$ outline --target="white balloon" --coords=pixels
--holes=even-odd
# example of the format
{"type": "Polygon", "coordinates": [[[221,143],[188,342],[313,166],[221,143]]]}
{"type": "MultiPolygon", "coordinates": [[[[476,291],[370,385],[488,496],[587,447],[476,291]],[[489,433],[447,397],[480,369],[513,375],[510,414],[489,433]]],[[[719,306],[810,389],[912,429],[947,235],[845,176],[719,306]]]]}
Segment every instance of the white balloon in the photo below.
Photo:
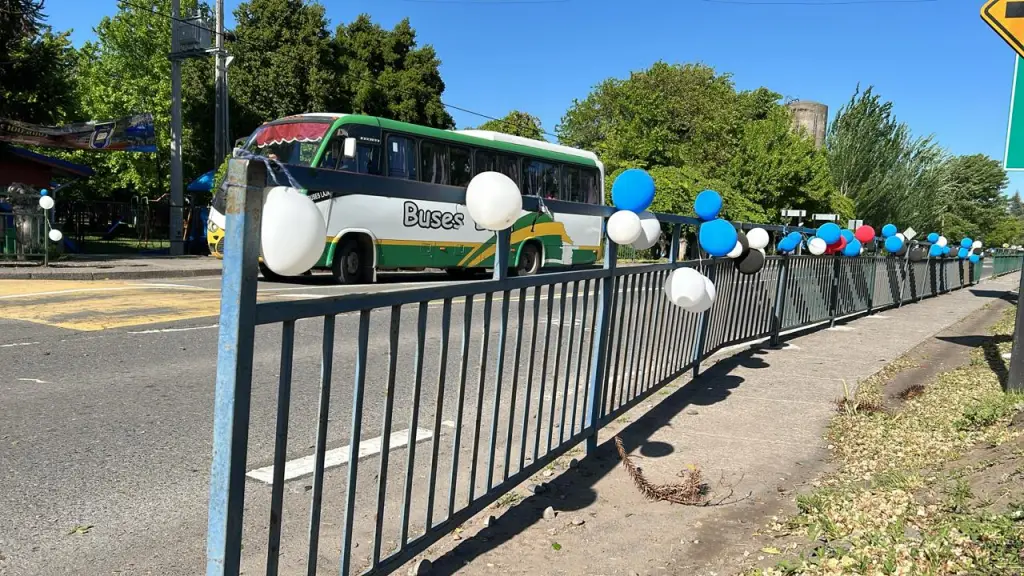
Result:
{"type": "Polygon", "coordinates": [[[695,313],[704,312],[712,307],[717,297],[717,292],[714,283],[708,278],[702,275],[704,283],[704,293],[700,300],[685,308],[690,312],[695,313]]]}
{"type": "Polygon", "coordinates": [[[326,227],[323,215],[309,197],[290,187],[278,186],[268,189],[263,209],[261,232],[261,252],[264,262],[273,272],[285,276],[295,276],[300,275],[311,269],[319,260],[325,248],[326,227]]]}
{"type": "Polygon", "coordinates": [[[634,212],[627,210],[619,210],[610,217],[607,223],[607,234],[609,238],[618,244],[623,245],[630,245],[640,237],[643,231],[639,216],[634,212]]]}
{"type": "Polygon", "coordinates": [[[936,243],[938,246],[943,247],[947,246],[948,242],[948,241],[945,236],[940,236],[940,237],[936,243]]]}
{"type": "Polygon", "coordinates": [[[635,250],[645,250],[654,246],[659,240],[661,236],[661,226],[655,215],[648,211],[640,213],[639,217],[641,228],[641,234],[639,238],[630,244],[635,250]]]}
{"type": "Polygon", "coordinates": [[[741,242],[737,241],[734,247],[726,256],[727,257],[733,259],[737,258],[741,255],[743,250],[743,246],[741,242]]]}
{"type": "Polygon", "coordinates": [[[466,189],[466,207],[471,218],[481,227],[488,230],[497,231],[504,230],[512,226],[519,217],[522,211],[522,196],[516,183],[510,177],[498,172],[483,172],[472,178],[466,189]]]}
{"type": "Polygon", "coordinates": [[[904,234],[902,233],[898,233],[894,235],[901,240],[905,245],[906,242],[906,238],[904,234]]]}
{"type": "Polygon", "coordinates": [[[978,249],[982,248],[983,244],[980,240],[975,240],[972,245],[973,250],[974,249],[978,249]]]}
{"type": "Polygon", "coordinates": [[[54,201],[52,197],[47,195],[48,196],[40,196],[39,203],[40,207],[45,210],[53,209],[54,205],[54,201]]]}
{"type": "Polygon", "coordinates": [[[54,242],[59,242],[62,240],[63,236],[61,231],[56,229],[51,229],[48,234],[49,239],[54,242]]]}
{"type": "Polygon", "coordinates": [[[861,255],[863,254],[865,250],[863,246],[860,249],[860,250],[859,254],[861,255]]]}
{"type": "Polygon", "coordinates": [[[667,296],[673,304],[688,309],[698,303],[707,296],[707,287],[702,274],[693,268],[684,267],[674,270],[663,288],[667,296]]]}
{"type": "Polygon", "coordinates": [[[824,254],[827,248],[827,244],[822,238],[815,236],[810,239],[807,243],[808,251],[813,255],[819,255],[824,254]]]}
{"type": "Polygon", "coordinates": [[[769,244],[770,240],[768,233],[762,228],[755,228],[746,233],[748,244],[751,249],[764,249],[769,244]]]}

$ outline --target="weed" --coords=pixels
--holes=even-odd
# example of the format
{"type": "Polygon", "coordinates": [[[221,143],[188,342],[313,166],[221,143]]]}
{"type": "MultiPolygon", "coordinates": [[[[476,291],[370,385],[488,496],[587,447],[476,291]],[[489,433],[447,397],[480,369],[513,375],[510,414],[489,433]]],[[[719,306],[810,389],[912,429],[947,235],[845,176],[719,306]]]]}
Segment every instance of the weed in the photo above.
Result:
{"type": "Polygon", "coordinates": [[[898,396],[902,401],[908,401],[923,395],[925,391],[925,386],[921,384],[914,384],[900,392],[898,396]]]}
{"type": "Polygon", "coordinates": [[[499,498],[495,503],[495,508],[500,509],[511,507],[522,501],[523,497],[517,492],[513,491],[507,493],[499,498]]]}

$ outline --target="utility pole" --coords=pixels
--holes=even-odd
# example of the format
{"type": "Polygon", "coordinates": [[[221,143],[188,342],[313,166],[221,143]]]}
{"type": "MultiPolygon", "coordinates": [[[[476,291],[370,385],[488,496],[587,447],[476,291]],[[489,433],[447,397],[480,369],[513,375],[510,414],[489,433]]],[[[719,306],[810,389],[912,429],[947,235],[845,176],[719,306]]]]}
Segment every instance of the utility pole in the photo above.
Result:
{"type": "MultiPolygon", "coordinates": [[[[181,95],[181,60],[171,57],[171,81],[172,101],[171,105],[170,184],[169,238],[170,242],[170,255],[179,256],[184,254],[184,246],[182,241],[184,192],[183,187],[183,172],[181,150],[182,118],[181,95]]],[[[173,55],[179,51],[178,24],[180,17],[180,0],[171,0],[172,31],[171,50],[173,55]]]]}
{"type": "MultiPolygon", "coordinates": [[[[1021,345],[1021,336],[1024,331],[1024,308],[1019,304],[1020,295],[1024,290],[1024,268],[1020,273],[1021,280],[1018,289],[1018,304],[1016,312],[1015,326],[1009,363],[1009,369],[1006,387],[1006,392],[1024,392],[1024,346],[1021,345]]],[[[1019,253],[1016,257],[1020,257],[1019,253]]]]}
{"type": "Polygon", "coordinates": [[[228,107],[227,96],[226,69],[224,45],[224,0],[217,0],[215,12],[216,23],[215,28],[215,88],[216,92],[215,101],[215,158],[214,167],[218,168],[227,155],[227,149],[229,137],[229,131],[227,121],[227,111],[228,107]]]}

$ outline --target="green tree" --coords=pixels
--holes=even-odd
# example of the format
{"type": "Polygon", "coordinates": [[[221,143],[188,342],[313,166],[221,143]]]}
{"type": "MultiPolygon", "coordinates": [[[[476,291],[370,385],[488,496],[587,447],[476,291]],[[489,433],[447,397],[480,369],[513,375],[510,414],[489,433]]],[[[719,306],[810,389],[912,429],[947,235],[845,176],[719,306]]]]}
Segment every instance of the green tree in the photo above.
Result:
{"type": "Polygon", "coordinates": [[[852,201],[858,218],[877,226],[890,222],[903,226],[926,226],[945,210],[944,206],[952,201],[947,194],[947,171],[942,169],[946,154],[931,138],[915,138],[905,123],[897,121],[893,115],[891,102],[883,101],[870,87],[861,93],[859,86],[851,99],[837,114],[826,136],[827,157],[832,179],[840,194],[852,201]]]}
{"type": "Polygon", "coordinates": [[[342,99],[342,89],[324,8],[321,4],[299,0],[251,0],[240,4],[234,12],[236,23],[234,39],[228,42],[228,51],[236,57],[229,71],[229,91],[232,101],[231,113],[232,137],[249,134],[262,123],[289,115],[311,112],[341,111],[349,101],[342,99]]]}
{"type": "Polygon", "coordinates": [[[1022,200],[1019,190],[1010,198],[1008,208],[1010,215],[1016,218],[1024,218],[1024,200],[1022,200]]]}
{"type": "MultiPolygon", "coordinates": [[[[967,229],[956,231],[956,236],[982,237],[989,232],[997,229],[1005,218],[1009,217],[1009,203],[1002,192],[1008,183],[1007,175],[1000,162],[981,154],[950,157],[943,165],[947,185],[948,213],[954,214],[965,222],[967,229]]],[[[942,225],[943,214],[938,217],[942,225]]]]}
{"type": "Polygon", "coordinates": [[[352,23],[339,25],[331,41],[336,57],[336,73],[343,91],[339,96],[338,104],[346,110],[444,129],[454,128],[454,122],[441,100],[445,87],[439,69],[441,63],[432,45],[418,46],[415,32],[407,18],[400,21],[390,31],[373,22],[368,14],[361,14],[352,23]]]}
{"type": "Polygon", "coordinates": [[[42,0],[0,0],[0,117],[40,124],[57,124],[74,114],[76,105],[74,75],[75,54],[69,39],[70,32],[55,33],[45,23],[44,5],[42,0]]]}
{"type": "MultiPolygon", "coordinates": [[[[76,186],[72,191],[77,194],[87,191],[104,197],[121,194],[139,194],[157,197],[169,191],[171,89],[170,84],[170,62],[167,57],[171,31],[170,21],[164,15],[170,11],[170,0],[148,0],[147,5],[122,3],[114,16],[103,18],[95,30],[97,40],[86,43],[79,52],[78,62],[79,94],[82,113],[88,119],[112,119],[148,111],[154,118],[158,150],[157,154],[75,152],[70,154],[76,161],[90,164],[97,172],[86,187],[76,186]]],[[[204,126],[213,123],[213,106],[211,89],[212,61],[208,59],[184,61],[182,101],[184,122],[183,135],[184,177],[189,180],[207,171],[213,163],[212,146],[208,140],[209,129],[204,126]]],[[[182,10],[196,9],[195,0],[184,0],[182,10]]],[[[201,9],[208,14],[209,6],[201,5],[201,9]]]]}
{"type": "Polygon", "coordinates": [[[499,132],[521,137],[544,141],[544,133],[540,119],[535,116],[529,114],[518,110],[513,110],[504,117],[500,119],[490,120],[480,125],[475,129],[499,132]]]}

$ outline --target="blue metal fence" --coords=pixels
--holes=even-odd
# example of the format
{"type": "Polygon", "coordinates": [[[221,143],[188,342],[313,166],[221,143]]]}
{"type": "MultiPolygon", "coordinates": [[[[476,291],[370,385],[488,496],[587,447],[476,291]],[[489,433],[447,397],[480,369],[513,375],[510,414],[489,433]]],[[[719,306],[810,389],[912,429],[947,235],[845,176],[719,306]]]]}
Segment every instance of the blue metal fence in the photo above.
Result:
{"type": "MultiPolygon", "coordinates": [[[[771,256],[758,274],[741,276],[729,260],[678,261],[680,227],[697,224],[689,217],[658,215],[675,230],[667,263],[618,267],[614,243],[606,243],[603,268],[507,278],[508,233],[498,233],[500,262],[492,280],[285,302],[256,303],[256,277],[262,192],[269,176],[265,164],[235,159],[230,165],[209,515],[207,575],[238,575],[243,564],[243,522],[261,531],[246,540],[246,573],[279,574],[283,542],[301,553],[301,572],[387,575],[580,443],[594,451],[598,429],[686,373],[699,374],[701,361],[725,347],[760,340],[778,343],[786,332],[903,304],[971,284],[973,269],[956,261],[912,262],[894,257],[771,256]],[[263,325],[280,326],[280,357],[268,523],[253,521],[245,499],[256,329],[263,325]],[[321,348],[316,423],[293,421],[294,401],[310,383],[293,381],[296,348],[306,343],[296,325],[315,322],[314,340],[321,348]],[[682,266],[700,267],[717,285],[717,299],[709,311],[694,315],[671,305],[661,290],[672,270],[682,266]],[[309,492],[301,494],[308,521],[300,531],[286,504],[286,470],[290,441],[300,428],[313,437],[309,492]],[[348,443],[339,466],[328,462],[329,446],[348,443]],[[377,458],[360,460],[365,448],[377,458]]],[[[292,175],[307,189],[463,202],[465,190],[404,184],[381,191],[375,177],[297,169],[292,175]]],[[[553,212],[608,216],[614,211],[607,207],[548,202],[553,212]]]]}

